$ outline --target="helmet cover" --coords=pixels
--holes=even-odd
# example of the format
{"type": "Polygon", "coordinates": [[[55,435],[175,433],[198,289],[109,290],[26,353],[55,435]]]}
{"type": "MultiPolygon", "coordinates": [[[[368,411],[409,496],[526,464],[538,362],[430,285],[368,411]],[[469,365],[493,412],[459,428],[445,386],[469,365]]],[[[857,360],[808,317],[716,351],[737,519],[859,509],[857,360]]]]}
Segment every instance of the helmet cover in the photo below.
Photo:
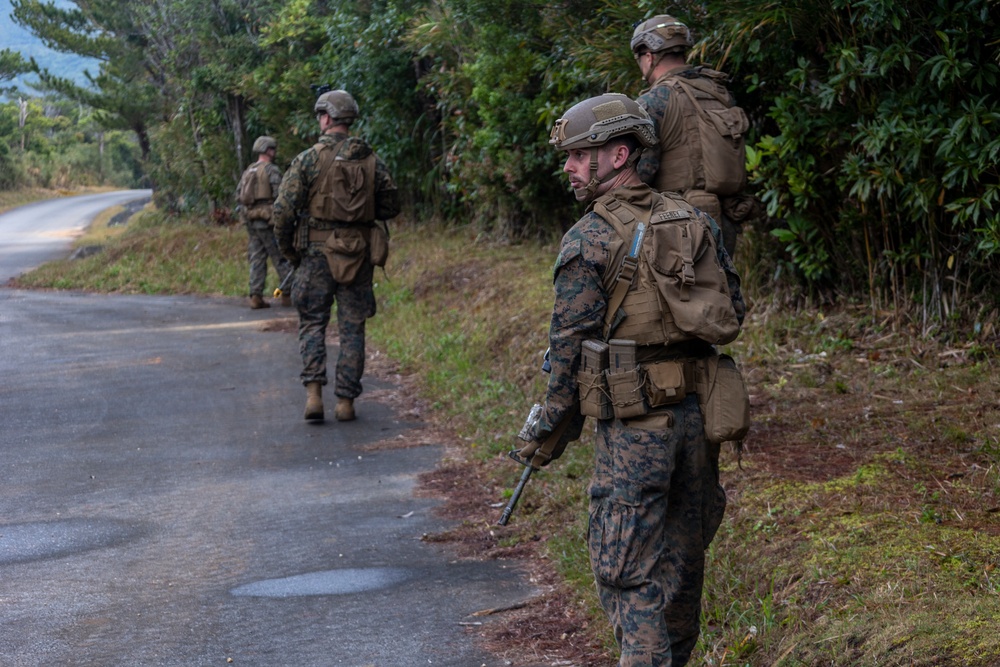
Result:
{"type": "Polygon", "coordinates": [[[691,32],[686,25],[670,15],[658,15],[639,23],[634,30],[630,45],[632,51],[635,52],[644,47],[654,53],[668,50],[677,51],[683,51],[693,46],[694,42],[691,32]]]}
{"type": "Polygon", "coordinates": [[[272,148],[277,149],[277,144],[274,138],[265,135],[257,138],[254,143],[251,151],[256,154],[261,154],[272,148]]]}
{"type": "Polygon", "coordinates": [[[613,138],[631,134],[635,136],[644,147],[651,147],[657,144],[654,126],[646,111],[632,99],[625,95],[617,93],[608,93],[582,101],[570,108],[552,127],[549,143],[560,150],[597,147],[606,143],[613,138]]]}
{"type": "Polygon", "coordinates": [[[354,98],[344,90],[334,90],[322,94],[316,101],[314,107],[314,113],[324,112],[335,121],[349,125],[359,116],[359,108],[354,98]]]}

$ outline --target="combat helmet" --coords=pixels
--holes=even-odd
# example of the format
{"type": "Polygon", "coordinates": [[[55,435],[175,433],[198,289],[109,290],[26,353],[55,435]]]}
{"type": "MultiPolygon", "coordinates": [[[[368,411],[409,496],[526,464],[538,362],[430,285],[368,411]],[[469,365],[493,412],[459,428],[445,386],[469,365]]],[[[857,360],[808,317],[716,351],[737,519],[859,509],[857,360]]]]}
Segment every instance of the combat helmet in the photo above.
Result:
{"type": "Polygon", "coordinates": [[[333,90],[322,94],[318,97],[314,106],[314,112],[325,112],[338,124],[350,125],[359,116],[359,108],[354,98],[344,90],[333,90]]]}
{"type": "Polygon", "coordinates": [[[642,148],[632,151],[626,163],[601,179],[597,178],[598,162],[598,148],[614,138],[630,135],[634,136],[643,147],[651,147],[657,144],[654,124],[644,109],[628,96],[617,93],[607,93],[580,102],[569,109],[555,123],[551,131],[549,143],[559,150],[590,149],[590,178],[586,188],[574,190],[577,198],[582,201],[591,198],[599,185],[613,178],[622,171],[634,165],[641,155],[642,148]]]}
{"type": "Polygon", "coordinates": [[[683,52],[693,46],[694,42],[691,32],[685,24],[670,15],[658,15],[639,23],[634,30],[630,45],[633,54],[643,47],[654,53],[665,52],[683,52]]]}
{"type": "Polygon", "coordinates": [[[277,144],[274,138],[265,135],[257,138],[254,143],[251,151],[256,154],[261,154],[272,148],[277,149],[277,144]]]}

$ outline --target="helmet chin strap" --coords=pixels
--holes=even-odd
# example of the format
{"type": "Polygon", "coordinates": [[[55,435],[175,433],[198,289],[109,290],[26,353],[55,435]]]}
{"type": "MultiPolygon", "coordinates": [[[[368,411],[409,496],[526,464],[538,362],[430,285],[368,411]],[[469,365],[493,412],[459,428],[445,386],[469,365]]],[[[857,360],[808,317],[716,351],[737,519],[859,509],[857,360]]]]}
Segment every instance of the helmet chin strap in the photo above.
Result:
{"type": "Polygon", "coordinates": [[[614,168],[603,178],[598,178],[597,174],[598,170],[598,147],[592,147],[590,150],[590,160],[589,173],[590,179],[587,185],[583,188],[574,189],[574,193],[577,199],[581,201],[588,201],[594,197],[599,186],[613,179],[623,171],[633,166],[638,160],[642,152],[641,148],[631,152],[628,158],[624,164],[618,168],[614,168]]]}

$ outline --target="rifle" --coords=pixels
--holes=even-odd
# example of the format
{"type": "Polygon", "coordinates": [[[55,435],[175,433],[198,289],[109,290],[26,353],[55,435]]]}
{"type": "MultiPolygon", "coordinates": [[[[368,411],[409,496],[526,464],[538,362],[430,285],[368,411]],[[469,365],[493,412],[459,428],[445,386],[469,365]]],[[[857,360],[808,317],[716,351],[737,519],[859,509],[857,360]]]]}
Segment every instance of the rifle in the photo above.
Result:
{"type": "MultiPolygon", "coordinates": [[[[509,457],[526,467],[506,506],[497,524],[503,526],[507,524],[524,489],[533,472],[538,468],[534,463],[535,459],[539,457],[539,467],[545,461],[549,461],[561,454],[560,441],[569,424],[577,413],[571,410],[543,442],[538,447],[530,458],[521,458],[518,454],[519,450],[514,449],[509,452],[509,457]]],[[[534,425],[538,420],[541,414],[542,406],[536,403],[532,408],[527,419],[518,436],[523,441],[530,442],[534,425]]]]}

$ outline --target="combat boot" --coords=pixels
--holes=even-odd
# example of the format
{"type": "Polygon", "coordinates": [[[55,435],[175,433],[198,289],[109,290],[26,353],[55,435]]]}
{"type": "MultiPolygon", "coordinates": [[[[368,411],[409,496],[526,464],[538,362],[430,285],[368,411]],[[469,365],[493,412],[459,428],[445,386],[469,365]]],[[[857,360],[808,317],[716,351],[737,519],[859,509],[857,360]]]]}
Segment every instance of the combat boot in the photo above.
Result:
{"type": "Polygon", "coordinates": [[[335,408],[335,416],[338,421],[351,421],[355,419],[355,411],[353,405],[353,399],[349,398],[338,397],[337,404],[335,408]]]}
{"type": "Polygon", "coordinates": [[[263,300],[262,296],[256,294],[251,296],[250,301],[250,309],[256,309],[269,308],[270,304],[263,300]]]}
{"type": "Polygon", "coordinates": [[[304,420],[315,421],[322,421],[324,418],[324,409],[322,399],[321,383],[317,381],[306,383],[307,398],[304,416],[304,420]]]}

